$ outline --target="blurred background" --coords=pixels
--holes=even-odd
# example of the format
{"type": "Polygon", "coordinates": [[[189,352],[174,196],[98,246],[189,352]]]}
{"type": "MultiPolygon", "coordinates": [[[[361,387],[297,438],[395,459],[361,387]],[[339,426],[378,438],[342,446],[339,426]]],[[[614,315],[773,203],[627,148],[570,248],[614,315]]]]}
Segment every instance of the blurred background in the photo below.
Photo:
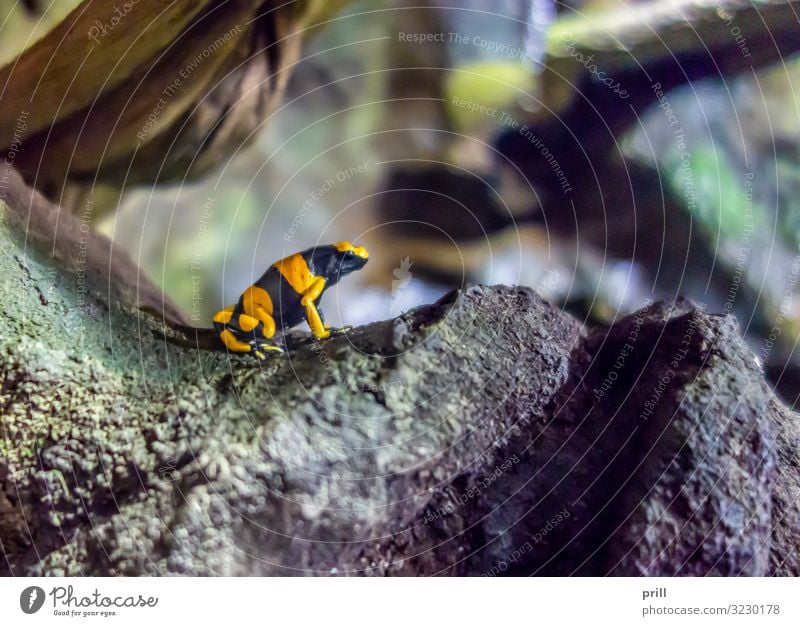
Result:
{"type": "MultiPolygon", "coordinates": [[[[208,326],[214,311],[231,302],[276,259],[317,244],[349,240],[369,247],[371,263],[327,295],[322,307],[331,324],[360,324],[391,317],[469,282],[527,285],[589,325],[607,324],[655,299],[692,298],[714,312],[735,314],[771,383],[788,403],[796,406],[800,389],[800,297],[797,286],[800,271],[800,63],[778,34],[773,51],[754,35],[759,13],[727,10],[725,3],[708,1],[710,21],[664,24],[665,32],[643,32],[625,20],[680,12],[676,2],[511,0],[450,2],[352,2],[306,39],[280,106],[254,132],[254,139],[203,179],[129,188],[94,220],[179,305],[195,326],[208,326]]],[[[5,62],[63,18],[78,2],[0,0],[0,62],[5,62]]]]}

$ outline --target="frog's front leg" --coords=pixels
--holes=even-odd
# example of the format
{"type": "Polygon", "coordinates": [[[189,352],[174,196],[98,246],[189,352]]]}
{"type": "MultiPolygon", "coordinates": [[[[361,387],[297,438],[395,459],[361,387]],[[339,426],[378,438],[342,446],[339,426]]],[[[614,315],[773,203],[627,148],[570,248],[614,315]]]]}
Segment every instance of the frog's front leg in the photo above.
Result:
{"type": "Polygon", "coordinates": [[[305,309],[307,322],[312,332],[317,339],[324,339],[330,337],[330,330],[325,326],[315,303],[317,299],[321,296],[325,286],[325,279],[321,277],[316,277],[306,291],[301,299],[301,304],[305,309]]]}
{"type": "Polygon", "coordinates": [[[353,326],[351,325],[347,325],[336,328],[326,323],[325,318],[323,312],[320,307],[317,307],[317,311],[319,315],[325,330],[329,331],[330,335],[328,336],[335,336],[347,333],[348,331],[352,330],[353,326]]]}
{"type": "Polygon", "coordinates": [[[326,323],[324,314],[320,306],[317,306],[317,313],[318,313],[324,329],[328,331],[334,332],[335,328],[334,330],[330,325],[326,323]]]}

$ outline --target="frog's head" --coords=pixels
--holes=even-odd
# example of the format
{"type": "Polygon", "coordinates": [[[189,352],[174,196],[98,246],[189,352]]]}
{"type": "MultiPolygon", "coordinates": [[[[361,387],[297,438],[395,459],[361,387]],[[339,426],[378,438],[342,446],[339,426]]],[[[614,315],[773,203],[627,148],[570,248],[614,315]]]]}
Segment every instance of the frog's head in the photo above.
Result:
{"type": "Polygon", "coordinates": [[[337,273],[339,278],[364,267],[367,262],[369,256],[367,250],[363,247],[357,247],[348,242],[340,242],[332,246],[336,252],[337,273]]]}

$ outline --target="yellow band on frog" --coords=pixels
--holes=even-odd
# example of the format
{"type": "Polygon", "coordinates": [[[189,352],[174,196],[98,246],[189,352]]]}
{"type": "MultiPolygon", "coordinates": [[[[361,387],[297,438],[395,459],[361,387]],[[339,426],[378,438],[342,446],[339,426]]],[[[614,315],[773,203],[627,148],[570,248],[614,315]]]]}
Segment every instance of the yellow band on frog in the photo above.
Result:
{"type": "Polygon", "coordinates": [[[304,294],[314,281],[315,277],[311,272],[305,259],[301,254],[294,254],[277,262],[274,265],[289,284],[298,294],[304,294]]]}
{"type": "Polygon", "coordinates": [[[356,247],[350,242],[343,241],[336,244],[334,246],[338,251],[343,252],[352,251],[357,256],[364,259],[368,258],[368,251],[363,247],[356,247]]]}

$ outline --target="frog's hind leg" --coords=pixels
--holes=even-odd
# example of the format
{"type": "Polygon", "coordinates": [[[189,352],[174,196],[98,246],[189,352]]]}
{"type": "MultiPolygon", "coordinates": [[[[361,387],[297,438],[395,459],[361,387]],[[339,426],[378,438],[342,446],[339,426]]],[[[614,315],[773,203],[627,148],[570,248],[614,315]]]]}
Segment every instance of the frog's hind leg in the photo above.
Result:
{"type": "Polygon", "coordinates": [[[214,325],[219,334],[221,340],[228,350],[239,353],[251,353],[260,359],[266,358],[266,352],[283,352],[282,348],[261,338],[264,333],[263,323],[259,319],[243,313],[236,315],[236,305],[227,307],[216,314],[213,319],[214,325]]]}
{"type": "Polygon", "coordinates": [[[237,352],[242,352],[246,353],[252,350],[251,344],[238,340],[230,330],[226,328],[220,334],[220,338],[225,345],[230,351],[237,352]]]}
{"type": "MultiPolygon", "coordinates": [[[[256,318],[246,314],[240,314],[238,317],[238,324],[242,331],[253,334],[253,340],[249,343],[255,350],[255,354],[260,358],[264,358],[264,351],[284,352],[282,348],[270,342],[262,340],[259,335],[263,335],[268,338],[272,336],[267,334],[265,331],[262,320],[256,318]]],[[[274,323],[273,321],[272,333],[274,336],[274,323]]]]}
{"type": "Polygon", "coordinates": [[[266,352],[283,352],[282,348],[278,346],[262,340],[255,339],[248,342],[243,341],[237,338],[231,330],[226,328],[220,334],[220,338],[225,345],[230,351],[240,353],[251,353],[258,358],[262,359],[266,358],[266,352]]]}
{"type": "Polygon", "coordinates": [[[230,322],[236,305],[232,305],[217,312],[214,316],[212,320],[216,328],[221,333],[230,322]]]}
{"type": "Polygon", "coordinates": [[[219,334],[221,340],[228,350],[235,352],[250,352],[252,348],[248,343],[239,340],[235,335],[228,327],[232,319],[235,306],[229,306],[224,309],[219,311],[214,315],[213,320],[214,325],[219,334]]]}

